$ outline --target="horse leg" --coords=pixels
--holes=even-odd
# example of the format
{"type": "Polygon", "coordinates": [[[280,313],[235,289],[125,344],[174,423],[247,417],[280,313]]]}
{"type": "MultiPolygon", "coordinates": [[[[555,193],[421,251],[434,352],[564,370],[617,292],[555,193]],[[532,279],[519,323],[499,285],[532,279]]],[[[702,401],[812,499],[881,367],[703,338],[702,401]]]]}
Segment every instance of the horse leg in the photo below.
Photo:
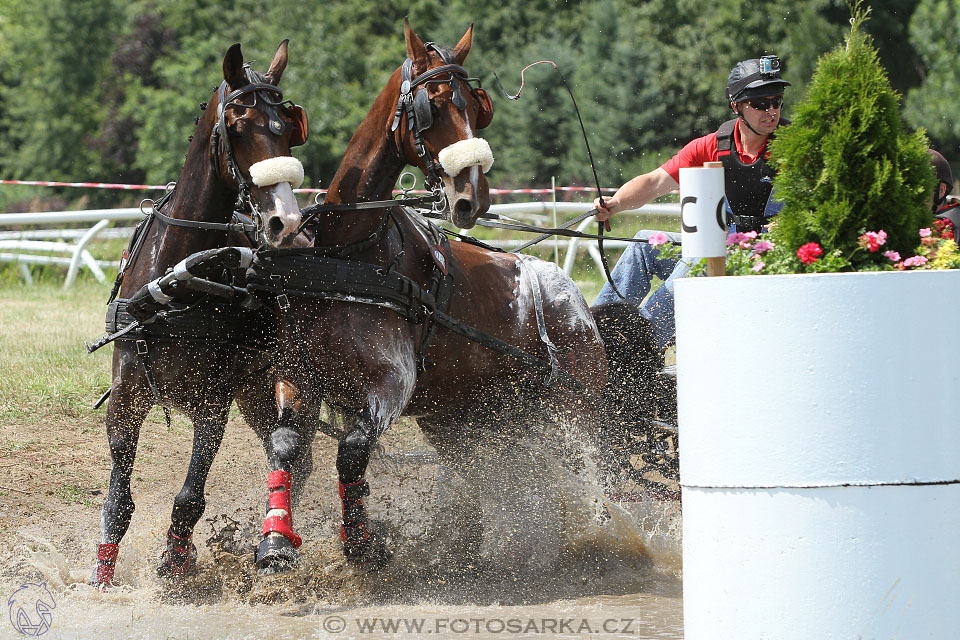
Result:
{"type": "Polygon", "coordinates": [[[204,491],[208,473],[221,444],[228,415],[229,400],[223,397],[219,403],[205,405],[203,414],[194,416],[194,437],[191,459],[184,485],[174,500],[170,526],[167,533],[167,544],[156,569],[160,577],[176,577],[196,572],[197,550],[192,541],[193,530],[205,510],[205,500],[204,491]]]}
{"type": "Polygon", "coordinates": [[[111,467],[108,491],[101,514],[101,540],[97,550],[97,563],[89,580],[90,584],[100,589],[105,589],[112,586],[120,541],[128,529],[135,507],[131,491],[130,483],[141,426],[153,403],[133,381],[123,384],[124,376],[117,376],[109,402],[106,417],[106,427],[111,455],[111,467]]]}
{"type": "Polygon", "coordinates": [[[257,551],[255,561],[259,575],[269,575],[290,570],[298,563],[297,549],[301,546],[303,540],[293,531],[292,508],[302,492],[306,477],[312,469],[312,460],[306,462],[306,457],[312,457],[312,438],[315,433],[317,415],[309,407],[303,406],[300,390],[290,381],[282,380],[276,383],[276,400],[279,417],[273,430],[262,435],[269,466],[267,512],[263,525],[262,538],[257,551]]]}
{"type": "Polygon", "coordinates": [[[339,444],[336,464],[339,482],[339,494],[342,505],[342,521],[340,532],[344,555],[349,559],[359,559],[367,553],[371,545],[369,526],[363,499],[371,494],[365,476],[372,449],[391,423],[399,416],[412,394],[413,384],[403,384],[402,376],[397,376],[392,384],[379,385],[359,414],[353,426],[341,440],[339,444]]]}

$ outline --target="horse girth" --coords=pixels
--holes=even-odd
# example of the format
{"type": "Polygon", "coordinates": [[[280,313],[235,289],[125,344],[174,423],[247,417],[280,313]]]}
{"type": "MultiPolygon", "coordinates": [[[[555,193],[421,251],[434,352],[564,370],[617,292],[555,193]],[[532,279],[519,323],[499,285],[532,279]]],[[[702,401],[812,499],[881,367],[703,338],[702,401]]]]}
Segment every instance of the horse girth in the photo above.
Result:
{"type": "MultiPolygon", "coordinates": [[[[276,328],[271,314],[254,311],[240,311],[230,304],[202,301],[190,305],[173,302],[168,304],[168,309],[157,314],[154,321],[135,328],[117,337],[116,341],[133,342],[143,341],[152,342],[195,342],[209,344],[226,344],[267,352],[274,350],[276,335],[276,328]]],[[[108,335],[120,333],[138,321],[127,310],[129,299],[119,298],[109,304],[106,316],[105,328],[108,335]]]]}

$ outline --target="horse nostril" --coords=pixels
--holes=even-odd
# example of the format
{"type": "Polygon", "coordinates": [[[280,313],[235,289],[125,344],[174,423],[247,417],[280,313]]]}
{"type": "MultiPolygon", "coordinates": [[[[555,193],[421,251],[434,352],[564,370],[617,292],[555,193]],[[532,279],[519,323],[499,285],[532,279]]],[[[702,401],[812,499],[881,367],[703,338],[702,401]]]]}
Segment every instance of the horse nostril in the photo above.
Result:
{"type": "Polygon", "coordinates": [[[271,236],[275,238],[280,236],[284,230],[284,223],[282,219],[278,216],[272,216],[268,222],[268,226],[271,236]]]}
{"type": "Polygon", "coordinates": [[[457,214],[462,215],[470,215],[473,210],[473,206],[470,200],[464,199],[459,199],[455,204],[454,209],[457,214]]]}

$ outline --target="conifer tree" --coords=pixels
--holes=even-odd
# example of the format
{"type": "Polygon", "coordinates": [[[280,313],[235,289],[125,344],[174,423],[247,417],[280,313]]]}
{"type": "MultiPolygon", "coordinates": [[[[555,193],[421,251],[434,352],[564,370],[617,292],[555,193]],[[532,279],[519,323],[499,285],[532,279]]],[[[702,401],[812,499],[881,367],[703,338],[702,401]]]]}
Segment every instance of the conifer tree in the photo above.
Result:
{"type": "Polygon", "coordinates": [[[791,125],[782,129],[771,145],[771,156],[779,168],[774,187],[785,206],[777,217],[772,236],[780,256],[795,256],[798,248],[811,241],[822,245],[825,257],[816,270],[840,270],[864,268],[859,262],[869,257],[857,250],[858,237],[866,231],[886,231],[888,248],[906,253],[916,245],[918,229],[932,221],[929,203],[934,181],[924,132],[908,133],[902,123],[898,96],[879,62],[877,49],[863,27],[870,11],[858,0],[851,5],[851,27],[845,43],[820,58],[804,100],[793,109],[791,125]]]}

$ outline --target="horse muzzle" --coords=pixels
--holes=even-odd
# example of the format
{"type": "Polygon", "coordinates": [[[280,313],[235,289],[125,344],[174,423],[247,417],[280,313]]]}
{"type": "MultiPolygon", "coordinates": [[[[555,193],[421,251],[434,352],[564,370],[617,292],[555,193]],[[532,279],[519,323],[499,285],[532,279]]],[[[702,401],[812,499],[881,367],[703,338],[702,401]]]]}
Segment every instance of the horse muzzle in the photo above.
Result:
{"type": "Polygon", "coordinates": [[[290,156],[280,156],[258,162],[250,166],[251,178],[255,185],[269,194],[270,202],[269,210],[264,214],[264,242],[271,248],[290,246],[296,237],[301,218],[299,205],[292,190],[302,184],[304,176],[303,167],[299,160],[290,156]]]}
{"type": "Polygon", "coordinates": [[[488,142],[482,138],[469,138],[455,143],[441,150],[438,155],[438,159],[447,177],[443,178],[444,191],[450,207],[450,221],[460,228],[470,228],[474,226],[477,217],[489,209],[489,188],[484,174],[491,168],[494,158],[488,142]]]}

